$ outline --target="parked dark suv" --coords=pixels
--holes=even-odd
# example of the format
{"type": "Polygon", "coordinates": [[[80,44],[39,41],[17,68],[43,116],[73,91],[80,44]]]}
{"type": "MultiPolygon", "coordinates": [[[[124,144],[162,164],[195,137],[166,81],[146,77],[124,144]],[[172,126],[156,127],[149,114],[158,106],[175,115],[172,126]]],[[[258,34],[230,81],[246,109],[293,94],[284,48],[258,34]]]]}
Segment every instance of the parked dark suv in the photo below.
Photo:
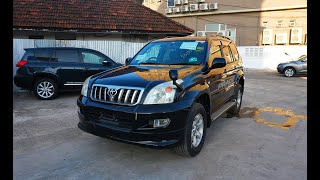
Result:
{"type": "Polygon", "coordinates": [[[102,53],[95,50],[82,48],[68,48],[65,47],[61,48],[35,48],[25,49],[25,53],[21,60],[16,65],[18,69],[14,78],[15,85],[24,89],[32,90],[38,99],[52,99],[56,97],[60,91],[69,90],[80,90],[86,78],[94,74],[120,66],[122,65],[115,62],[102,53]]]}
{"type": "Polygon", "coordinates": [[[207,128],[211,125],[212,121],[216,119],[225,112],[231,117],[238,114],[241,106],[244,87],[244,73],[242,61],[236,46],[231,39],[221,36],[211,37],[189,37],[167,38],[150,42],[144,47],[131,59],[127,59],[126,66],[120,67],[91,76],[84,83],[81,94],[77,101],[79,120],[78,127],[87,132],[99,136],[136,144],[160,148],[167,148],[174,147],[177,153],[186,156],[195,156],[200,152],[205,140],[207,128]]]}

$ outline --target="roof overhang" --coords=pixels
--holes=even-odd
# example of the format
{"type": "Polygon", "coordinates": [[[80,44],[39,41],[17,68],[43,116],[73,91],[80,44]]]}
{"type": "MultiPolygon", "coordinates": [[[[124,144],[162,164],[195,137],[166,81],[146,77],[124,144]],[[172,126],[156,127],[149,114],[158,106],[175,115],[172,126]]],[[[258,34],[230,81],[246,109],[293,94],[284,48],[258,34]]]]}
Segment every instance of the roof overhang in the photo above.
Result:
{"type": "Polygon", "coordinates": [[[193,33],[191,32],[171,32],[153,31],[147,31],[129,30],[121,31],[120,29],[119,31],[113,30],[100,30],[96,31],[81,29],[53,29],[39,28],[35,28],[15,27],[14,26],[13,31],[20,31],[39,32],[43,32],[62,33],[70,33],[89,34],[133,34],[137,35],[156,34],[161,34],[184,35],[189,35],[193,33]]]}

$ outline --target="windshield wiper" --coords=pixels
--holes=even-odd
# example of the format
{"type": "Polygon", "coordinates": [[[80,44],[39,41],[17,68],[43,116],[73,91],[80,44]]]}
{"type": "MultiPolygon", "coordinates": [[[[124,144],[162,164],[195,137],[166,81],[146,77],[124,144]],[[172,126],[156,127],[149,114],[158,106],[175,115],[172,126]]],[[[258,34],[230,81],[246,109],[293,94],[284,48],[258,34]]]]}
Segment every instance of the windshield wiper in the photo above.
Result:
{"type": "Polygon", "coordinates": [[[139,63],[139,65],[142,64],[146,64],[159,65],[163,63],[153,62],[141,62],[143,63],[139,63]]]}
{"type": "Polygon", "coordinates": [[[175,63],[171,64],[167,64],[170,65],[198,65],[198,64],[184,63],[175,63]]]}

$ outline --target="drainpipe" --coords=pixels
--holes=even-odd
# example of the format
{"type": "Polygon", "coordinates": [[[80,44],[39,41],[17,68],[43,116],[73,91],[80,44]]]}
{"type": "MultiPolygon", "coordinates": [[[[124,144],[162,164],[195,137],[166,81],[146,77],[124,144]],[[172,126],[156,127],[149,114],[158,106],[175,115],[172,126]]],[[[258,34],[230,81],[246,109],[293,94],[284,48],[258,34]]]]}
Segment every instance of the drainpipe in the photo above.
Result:
{"type": "Polygon", "coordinates": [[[195,35],[196,37],[197,33],[197,18],[198,20],[197,16],[195,16],[196,22],[195,35]]]}

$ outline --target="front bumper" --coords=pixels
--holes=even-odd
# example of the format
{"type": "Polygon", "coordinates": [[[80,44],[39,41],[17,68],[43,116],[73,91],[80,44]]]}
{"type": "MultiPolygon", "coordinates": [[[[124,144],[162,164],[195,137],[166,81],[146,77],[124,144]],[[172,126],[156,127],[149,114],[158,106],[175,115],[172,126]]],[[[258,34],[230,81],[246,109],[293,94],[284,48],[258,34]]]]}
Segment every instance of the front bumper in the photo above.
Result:
{"type": "Polygon", "coordinates": [[[278,65],[277,68],[277,70],[279,73],[283,73],[283,67],[280,65],[278,65]]]}
{"type": "Polygon", "coordinates": [[[169,104],[157,105],[147,105],[125,106],[115,105],[95,102],[81,95],[77,100],[79,121],[78,126],[82,130],[97,136],[139,145],[143,145],[156,148],[169,148],[178,144],[183,138],[188,113],[193,103],[193,99],[178,102],[169,104]],[[167,127],[161,128],[153,128],[149,123],[150,120],[159,119],[163,119],[165,118],[170,118],[171,122],[167,127]]]}

